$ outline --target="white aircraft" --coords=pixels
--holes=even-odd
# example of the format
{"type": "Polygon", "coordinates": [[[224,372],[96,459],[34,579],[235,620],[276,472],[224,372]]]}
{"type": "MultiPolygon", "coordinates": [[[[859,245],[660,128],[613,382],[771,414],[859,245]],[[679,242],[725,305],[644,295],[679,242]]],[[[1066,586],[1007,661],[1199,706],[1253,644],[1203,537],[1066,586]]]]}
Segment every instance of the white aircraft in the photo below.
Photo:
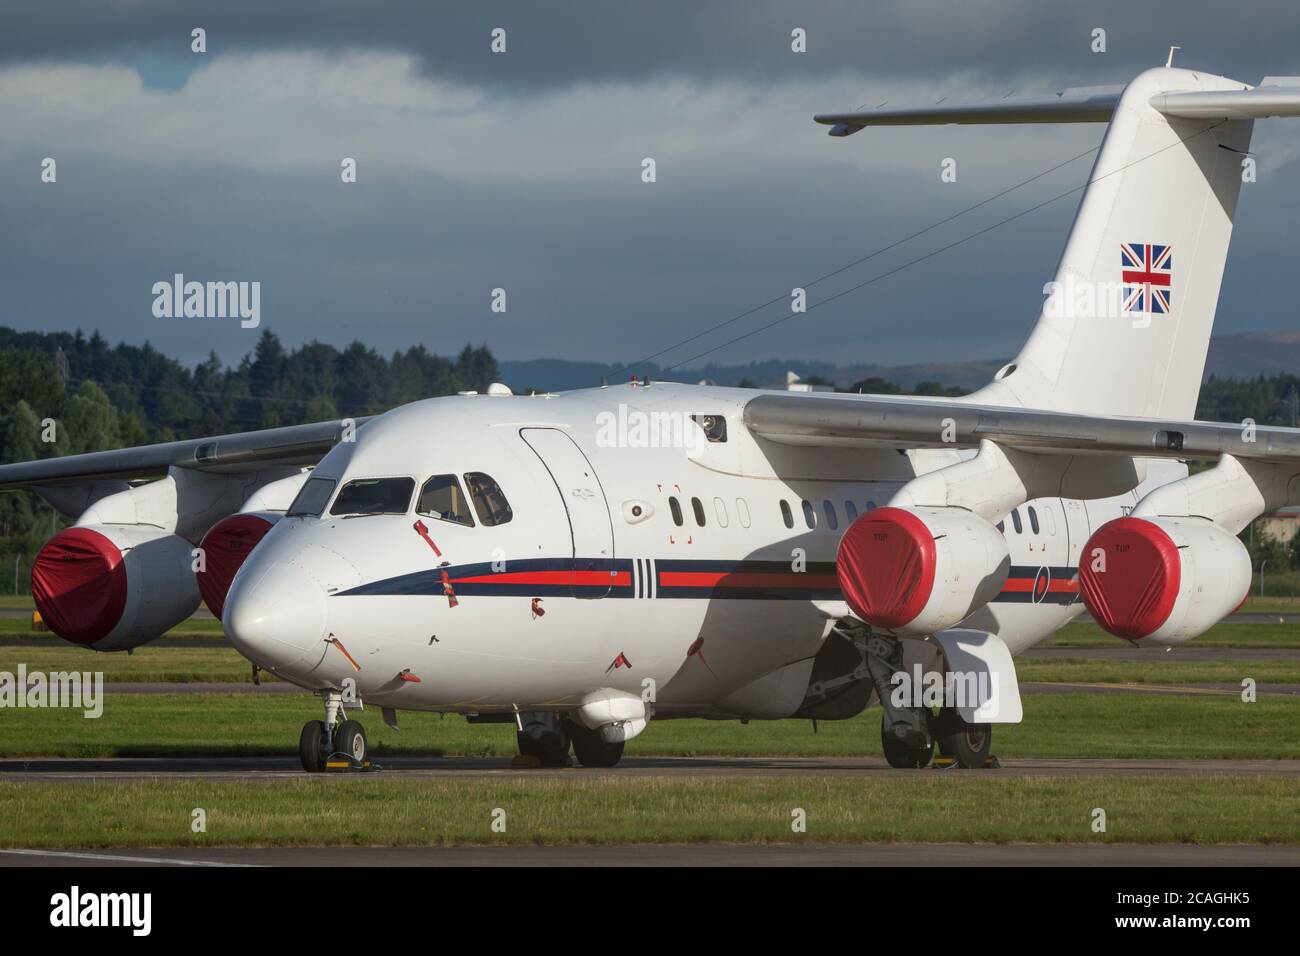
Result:
{"type": "Polygon", "coordinates": [[[1087,609],[1111,634],[1136,643],[1175,644],[1198,636],[1241,604],[1252,572],[1237,533],[1263,511],[1300,502],[1300,430],[1192,422],[1254,118],[1300,115],[1300,78],[1268,78],[1258,86],[1168,66],[1145,71],[1124,88],[1071,90],[1047,99],[819,116],[839,136],[890,123],[1110,122],[1041,316],[1021,353],[976,394],[954,399],[795,393],[643,382],[525,398],[505,389],[417,402],[360,422],[330,422],[0,466],[0,488],[31,487],[76,522],[44,545],[31,574],[36,605],[56,634],[97,651],[129,650],[159,636],[207,602],[237,649],[257,666],[322,697],[324,717],[305,724],[299,747],[306,770],[321,770],[332,756],[363,765],[367,742],[356,709],[374,704],[394,727],[398,710],[454,712],[476,721],[516,722],[520,751],[547,764],[613,765],[651,717],[846,719],[880,698],[884,752],[892,766],[926,766],[935,748],[965,767],[985,764],[994,724],[1022,719],[1013,658],[1087,609]],[[906,676],[949,683],[940,699],[898,694],[906,676]],[[1187,460],[1216,462],[1189,477],[1187,460]]]}

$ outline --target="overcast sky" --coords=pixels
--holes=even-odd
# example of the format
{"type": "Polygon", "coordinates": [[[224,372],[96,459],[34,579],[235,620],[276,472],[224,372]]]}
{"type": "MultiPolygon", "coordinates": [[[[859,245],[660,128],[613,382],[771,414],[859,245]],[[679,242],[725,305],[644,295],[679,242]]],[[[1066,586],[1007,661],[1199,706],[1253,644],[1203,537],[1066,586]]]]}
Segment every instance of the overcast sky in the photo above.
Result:
{"type": "MultiPolygon", "coordinates": [[[[633,361],[658,351],[1098,145],[1103,127],[873,129],[839,141],[811,121],[812,113],[1124,82],[1181,45],[1176,62],[1256,83],[1264,75],[1300,75],[1300,7],[1292,0],[1257,2],[858,2],[535,0],[472,3],[280,1],[0,3],[0,324],[25,329],[93,329],[195,362],[212,350],[232,363],[251,349],[258,333],[225,319],[155,318],[151,287],[178,272],[193,280],[260,281],[262,324],[290,343],[360,339],[384,352],[419,342],[444,353],[485,341],[499,357],[633,361]],[[959,181],[940,183],[939,163],[955,157],[959,181]],[[358,182],[340,182],[342,158],[356,158],[358,182]],[[207,53],[190,52],[193,27],[207,30],[207,53]],[[807,30],[807,54],[790,52],[793,28],[807,30]],[[43,158],[57,160],[57,183],[40,182],[43,158]],[[641,182],[643,158],[656,160],[657,183],[641,182]],[[490,32],[506,29],[506,53],[492,53],[490,32]],[[506,289],[506,313],[489,310],[495,287],[506,289]],[[1106,53],[1090,51],[1095,27],[1106,29],[1106,53]]],[[[1005,356],[1016,350],[1036,315],[1077,203],[1077,193],[984,236],[690,364],[781,356],[886,363],[1005,356]]],[[[1255,126],[1260,181],[1243,188],[1216,331],[1298,328],[1293,287],[1300,194],[1300,122],[1271,119],[1255,126]]],[[[868,279],[1084,182],[1092,153],[983,209],[812,288],[811,302],[868,279]]],[[[660,357],[662,365],[685,360],[789,312],[781,303],[660,357]]]]}

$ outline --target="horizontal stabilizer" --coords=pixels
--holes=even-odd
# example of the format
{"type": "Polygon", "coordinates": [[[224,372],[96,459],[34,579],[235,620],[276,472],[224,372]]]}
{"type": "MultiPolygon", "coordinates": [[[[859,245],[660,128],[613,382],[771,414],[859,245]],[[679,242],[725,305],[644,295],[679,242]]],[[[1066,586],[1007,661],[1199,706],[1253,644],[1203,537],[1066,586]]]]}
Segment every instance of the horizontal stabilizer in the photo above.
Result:
{"type": "Polygon", "coordinates": [[[1300,116],[1300,78],[1283,78],[1292,82],[1293,87],[1263,86],[1253,89],[1162,93],[1152,97],[1150,103],[1152,107],[1167,116],[1191,119],[1247,119],[1300,116]]]}
{"type": "Polygon", "coordinates": [[[1028,98],[1007,98],[999,101],[968,104],[948,104],[941,102],[930,107],[891,109],[880,108],[861,112],[819,114],[814,117],[816,122],[832,126],[831,135],[850,135],[867,126],[897,125],[1060,123],[1105,122],[1109,120],[1123,90],[1123,85],[1097,87],[1071,88],[1051,96],[1028,98]]]}

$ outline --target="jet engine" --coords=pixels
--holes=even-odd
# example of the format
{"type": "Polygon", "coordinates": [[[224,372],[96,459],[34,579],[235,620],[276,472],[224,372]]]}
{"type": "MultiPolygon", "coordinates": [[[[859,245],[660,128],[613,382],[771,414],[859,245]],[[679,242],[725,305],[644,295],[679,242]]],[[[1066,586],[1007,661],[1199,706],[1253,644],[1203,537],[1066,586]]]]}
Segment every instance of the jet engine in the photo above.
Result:
{"type": "Polygon", "coordinates": [[[219,621],[222,617],[226,597],[236,574],[253,549],[278,521],[283,516],[283,512],[249,512],[229,515],[218,522],[205,534],[200,545],[204,560],[201,569],[194,573],[203,602],[219,621]]]}
{"type": "Polygon", "coordinates": [[[191,567],[191,543],[154,525],[102,524],[71,527],[60,532],[43,545],[33,564],[31,576],[32,592],[38,611],[52,631],[69,642],[103,651],[132,649],[158,637],[194,612],[200,600],[191,567]]]}
{"type": "Polygon", "coordinates": [[[880,507],[861,515],[844,534],[837,554],[837,574],[846,602],[863,621],[901,636],[931,634],[953,626],[993,598],[1003,588],[1011,565],[1006,539],[992,524],[970,511],[957,508],[916,508],[880,507]]]}
{"type": "Polygon", "coordinates": [[[1087,542],[1081,559],[1080,580],[1083,601],[1097,623],[1109,632],[1128,641],[1162,645],[1179,644],[1203,633],[1242,604],[1250,588],[1251,566],[1247,550],[1237,537],[1211,521],[1199,518],[1129,517],[1112,520],[1097,530],[1087,542]]]}

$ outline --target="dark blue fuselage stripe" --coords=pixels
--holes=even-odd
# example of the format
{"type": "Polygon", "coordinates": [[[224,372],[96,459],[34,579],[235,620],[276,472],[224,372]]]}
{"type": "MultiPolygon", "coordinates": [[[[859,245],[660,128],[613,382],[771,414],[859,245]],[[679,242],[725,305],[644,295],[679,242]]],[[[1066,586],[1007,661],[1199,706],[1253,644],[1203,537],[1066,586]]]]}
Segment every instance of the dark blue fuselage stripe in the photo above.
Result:
{"type": "MultiPolygon", "coordinates": [[[[673,559],[583,559],[575,563],[580,571],[602,570],[627,573],[629,584],[571,586],[567,584],[506,581],[467,581],[458,579],[490,576],[495,572],[491,561],[413,572],[369,583],[345,591],[335,596],[396,596],[443,595],[442,572],[446,571],[457,596],[590,597],[649,598],[772,600],[837,600],[843,598],[839,588],[812,588],[795,585],[800,574],[826,575],[835,574],[835,562],[812,562],[805,572],[793,572],[790,562],[761,560],[741,561],[673,559]],[[677,571],[704,573],[790,573],[792,586],[774,588],[661,586],[658,574],[677,571]]],[[[1004,591],[994,598],[993,603],[1070,605],[1079,600],[1077,591],[1049,591],[1035,602],[1032,590],[1004,591]]],[[[538,558],[507,562],[504,570],[510,574],[567,571],[576,568],[573,558],[538,558]]],[[[1013,566],[1008,580],[1033,582],[1044,568],[1034,566],[1013,566]]],[[[1053,580],[1072,580],[1078,575],[1075,568],[1062,566],[1047,568],[1053,580]]]]}

